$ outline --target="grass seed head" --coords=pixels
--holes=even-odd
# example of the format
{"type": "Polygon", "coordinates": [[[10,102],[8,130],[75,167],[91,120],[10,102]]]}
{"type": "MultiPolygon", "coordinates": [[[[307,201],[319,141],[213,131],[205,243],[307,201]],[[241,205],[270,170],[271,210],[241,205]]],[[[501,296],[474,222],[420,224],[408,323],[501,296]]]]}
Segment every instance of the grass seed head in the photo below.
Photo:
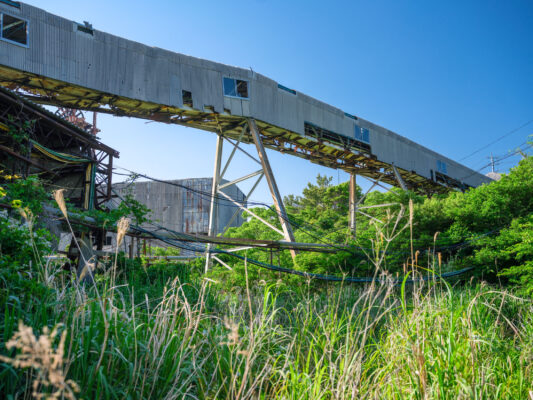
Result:
{"type": "Polygon", "coordinates": [[[125,236],[129,229],[131,220],[129,218],[123,217],[118,221],[117,226],[117,247],[120,246],[125,236]]]}
{"type": "Polygon", "coordinates": [[[31,229],[32,226],[33,228],[34,217],[33,213],[31,211],[28,207],[23,207],[25,208],[19,208],[18,211],[21,216],[26,220],[31,229]]]}
{"type": "Polygon", "coordinates": [[[79,278],[80,281],[83,280],[86,275],[93,272],[95,269],[95,263],[93,263],[87,262],[81,272],[79,278]]]}
{"type": "Polygon", "coordinates": [[[13,358],[0,356],[0,361],[10,364],[14,367],[23,369],[30,368],[36,372],[32,385],[33,393],[33,397],[39,399],[65,399],[72,400],[76,398],[74,394],[80,391],[79,387],[74,381],[66,379],[64,371],[64,348],[66,336],[66,330],[61,335],[57,348],[54,348],[54,343],[58,333],[57,325],[50,333],[49,327],[44,327],[41,335],[37,338],[34,334],[32,328],[27,326],[21,321],[19,321],[18,330],[6,344],[7,349],[18,349],[20,352],[13,358]],[[38,391],[41,389],[51,389],[52,393],[45,393],[38,391]]]}
{"type": "Polygon", "coordinates": [[[233,346],[239,344],[239,338],[238,325],[227,317],[225,317],[224,320],[224,324],[226,328],[230,331],[228,334],[227,338],[227,342],[223,342],[222,344],[224,345],[233,346]]]}
{"type": "Polygon", "coordinates": [[[65,218],[67,218],[67,211],[66,204],[64,199],[64,195],[63,193],[65,189],[58,189],[60,190],[55,190],[53,193],[54,198],[60,209],[65,218]]]}

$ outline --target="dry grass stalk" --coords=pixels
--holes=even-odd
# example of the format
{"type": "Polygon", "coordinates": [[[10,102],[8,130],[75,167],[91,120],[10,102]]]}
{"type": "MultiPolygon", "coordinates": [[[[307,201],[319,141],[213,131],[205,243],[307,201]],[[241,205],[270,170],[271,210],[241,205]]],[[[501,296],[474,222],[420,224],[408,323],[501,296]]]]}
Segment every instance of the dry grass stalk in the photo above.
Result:
{"type": "Polygon", "coordinates": [[[65,189],[61,189],[53,191],[53,194],[54,198],[60,209],[65,218],[68,218],[68,215],[63,193],[64,193],[65,189]]]}
{"type": "Polygon", "coordinates": [[[43,327],[43,334],[37,338],[33,333],[32,328],[24,325],[22,321],[19,321],[18,331],[13,336],[6,344],[7,349],[17,349],[21,351],[13,358],[0,356],[0,361],[10,364],[16,368],[30,368],[36,371],[37,375],[33,381],[32,386],[32,396],[38,399],[76,399],[74,394],[80,391],[79,387],[74,381],[66,379],[64,371],[64,347],[66,336],[66,330],[62,333],[57,347],[54,351],[53,344],[58,334],[57,326],[50,332],[47,327],[43,327]],[[44,393],[40,391],[46,388],[51,388],[53,393],[44,393]]]}
{"type": "Polygon", "coordinates": [[[87,261],[84,257],[78,242],[76,239],[76,236],[69,221],[68,214],[64,197],[63,193],[64,193],[65,189],[59,189],[52,192],[55,200],[63,215],[68,225],[75,243],[81,259],[86,266],[87,261]]]}
{"type": "Polygon", "coordinates": [[[414,261],[414,257],[413,238],[413,231],[414,211],[414,204],[412,199],[409,199],[409,222],[408,222],[410,230],[410,238],[411,254],[411,258],[412,262],[414,261]]]}
{"type": "Polygon", "coordinates": [[[92,276],[95,269],[95,263],[87,262],[83,268],[79,276],[79,280],[82,281],[85,277],[87,275],[92,276]]]}
{"type": "Polygon", "coordinates": [[[117,248],[120,246],[125,236],[129,229],[131,220],[128,218],[123,217],[118,221],[117,226],[117,248]]]}

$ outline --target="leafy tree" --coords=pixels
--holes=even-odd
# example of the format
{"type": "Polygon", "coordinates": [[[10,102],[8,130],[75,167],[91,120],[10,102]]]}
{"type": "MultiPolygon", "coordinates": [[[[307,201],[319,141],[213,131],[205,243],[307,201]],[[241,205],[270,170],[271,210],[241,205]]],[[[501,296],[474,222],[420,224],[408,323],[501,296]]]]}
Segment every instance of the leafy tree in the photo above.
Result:
{"type": "Polygon", "coordinates": [[[519,291],[524,294],[533,297],[533,213],[530,213],[528,216],[514,219],[509,227],[504,229],[495,237],[488,237],[476,246],[476,250],[470,260],[474,264],[480,267],[486,272],[494,274],[498,274],[503,277],[508,277],[510,281],[520,287],[519,291]]]}
{"type": "MultiPolygon", "coordinates": [[[[300,196],[290,195],[284,199],[297,241],[331,243],[338,249],[332,253],[312,253],[300,252],[294,265],[288,251],[271,256],[269,252],[258,249],[248,250],[247,257],[266,263],[271,263],[315,273],[360,276],[366,276],[373,273],[374,268],[368,257],[376,257],[376,248],[384,255],[379,265],[392,273],[402,273],[406,262],[413,263],[415,258],[418,265],[425,268],[433,266],[437,253],[443,264],[441,270],[470,266],[475,267],[474,273],[488,280],[509,279],[511,283],[520,284],[527,293],[531,293],[526,284],[531,277],[531,216],[533,212],[533,158],[529,157],[523,160],[499,181],[462,192],[454,192],[429,198],[395,188],[387,192],[375,191],[367,194],[361,206],[388,206],[362,209],[366,215],[357,214],[357,240],[351,240],[348,225],[348,183],[332,186],[332,178],[318,175],[316,183],[309,183],[300,196]],[[413,203],[412,229],[402,229],[410,220],[409,202],[413,203]],[[381,252],[385,248],[382,242],[384,237],[395,238],[386,248],[386,253],[381,252]],[[397,224],[393,223],[398,215],[403,215],[397,224]]],[[[229,229],[229,236],[256,239],[280,240],[280,235],[252,217],[240,227],[229,229]]],[[[233,272],[223,271],[219,278],[235,284],[243,283],[243,262],[228,256],[223,256],[226,263],[232,266],[233,272]]],[[[278,217],[274,210],[257,208],[253,211],[280,229],[278,217]]],[[[254,279],[278,278],[278,274],[255,268],[249,268],[249,278],[254,279]]],[[[361,198],[361,189],[357,189],[361,198]]]]}

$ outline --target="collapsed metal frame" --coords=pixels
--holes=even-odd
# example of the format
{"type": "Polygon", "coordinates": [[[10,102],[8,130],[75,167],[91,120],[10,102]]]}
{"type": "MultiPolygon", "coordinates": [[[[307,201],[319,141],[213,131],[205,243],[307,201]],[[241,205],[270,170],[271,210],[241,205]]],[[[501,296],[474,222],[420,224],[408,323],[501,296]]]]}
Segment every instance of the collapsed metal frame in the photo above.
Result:
{"type": "MultiPolygon", "coordinates": [[[[118,157],[119,153],[115,150],[99,142],[96,138],[41,107],[27,100],[18,93],[0,87],[0,122],[4,127],[13,126],[21,130],[32,130],[28,134],[40,143],[55,151],[68,153],[76,156],[90,159],[95,167],[95,208],[101,209],[107,201],[111,199],[111,183],[113,167],[113,158],[118,157]],[[24,126],[23,121],[35,121],[31,124],[24,126]]],[[[30,141],[23,155],[6,146],[1,145],[0,150],[26,164],[26,168],[23,175],[38,173],[45,181],[53,182],[65,174],[78,175],[83,176],[84,166],[72,165],[58,166],[47,160],[34,154],[34,145],[30,141]]],[[[85,178],[81,178],[80,187],[85,184],[85,178]]]]}

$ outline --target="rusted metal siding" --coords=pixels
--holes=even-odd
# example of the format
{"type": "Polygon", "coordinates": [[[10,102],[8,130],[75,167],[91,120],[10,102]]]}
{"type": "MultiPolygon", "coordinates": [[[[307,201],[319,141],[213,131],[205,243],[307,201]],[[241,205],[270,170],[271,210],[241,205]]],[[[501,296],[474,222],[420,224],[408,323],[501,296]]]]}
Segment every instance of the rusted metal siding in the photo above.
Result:
{"type": "MultiPolygon", "coordinates": [[[[113,186],[115,191],[122,196],[131,193],[137,201],[142,203],[152,210],[150,217],[156,223],[168,229],[193,234],[207,234],[208,230],[211,186],[213,178],[199,178],[195,179],[174,180],[169,182],[175,185],[158,182],[137,182],[133,184],[118,183],[113,186]]],[[[217,233],[221,233],[224,228],[231,218],[237,207],[223,198],[219,201],[217,224],[217,233]]],[[[222,191],[240,203],[244,201],[244,194],[234,185],[222,191]]],[[[239,215],[232,224],[232,226],[239,226],[244,222],[243,218],[239,215]]]]}

